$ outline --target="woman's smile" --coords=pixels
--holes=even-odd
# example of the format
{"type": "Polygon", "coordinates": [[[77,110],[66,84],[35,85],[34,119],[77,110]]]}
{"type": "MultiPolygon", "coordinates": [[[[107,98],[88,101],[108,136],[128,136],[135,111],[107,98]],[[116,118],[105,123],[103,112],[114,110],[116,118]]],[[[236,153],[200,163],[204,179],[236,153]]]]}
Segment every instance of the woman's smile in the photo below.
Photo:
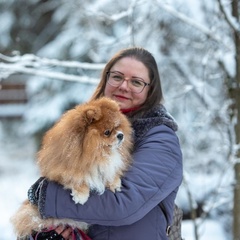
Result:
{"type": "Polygon", "coordinates": [[[129,100],[129,98],[125,96],[116,94],[113,94],[113,96],[121,101],[122,100],[129,100]]]}

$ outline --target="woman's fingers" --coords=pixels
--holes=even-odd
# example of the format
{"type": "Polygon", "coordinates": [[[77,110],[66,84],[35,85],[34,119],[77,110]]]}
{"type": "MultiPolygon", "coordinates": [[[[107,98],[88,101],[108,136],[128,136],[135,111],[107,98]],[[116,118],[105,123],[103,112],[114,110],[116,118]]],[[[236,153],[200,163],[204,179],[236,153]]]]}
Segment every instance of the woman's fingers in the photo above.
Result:
{"type": "Polygon", "coordinates": [[[66,227],[61,225],[59,226],[54,230],[59,234],[61,234],[62,230],[63,232],[66,227]]]}
{"type": "Polygon", "coordinates": [[[55,230],[57,233],[61,235],[64,239],[68,240],[72,240],[72,228],[70,227],[62,226],[58,226],[55,230]]]}

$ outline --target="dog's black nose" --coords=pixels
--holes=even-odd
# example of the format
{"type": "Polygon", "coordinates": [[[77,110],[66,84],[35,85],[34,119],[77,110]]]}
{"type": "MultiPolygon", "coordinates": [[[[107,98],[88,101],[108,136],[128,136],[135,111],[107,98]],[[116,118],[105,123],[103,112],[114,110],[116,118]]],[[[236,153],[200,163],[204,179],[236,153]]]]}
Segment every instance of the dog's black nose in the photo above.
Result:
{"type": "Polygon", "coordinates": [[[124,136],[122,133],[118,133],[117,136],[118,140],[122,140],[124,136]]]}

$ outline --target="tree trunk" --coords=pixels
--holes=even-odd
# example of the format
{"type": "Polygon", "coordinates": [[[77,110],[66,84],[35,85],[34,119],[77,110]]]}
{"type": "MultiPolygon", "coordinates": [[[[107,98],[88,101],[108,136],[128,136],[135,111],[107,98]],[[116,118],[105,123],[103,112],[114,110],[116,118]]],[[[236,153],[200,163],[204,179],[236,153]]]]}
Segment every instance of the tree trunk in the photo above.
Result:
{"type": "MultiPolygon", "coordinates": [[[[234,88],[234,96],[233,96],[236,119],[235,131],[236,143],[239,147],[240,145],[240,36],[239,29],[237,32],[237,29],[234,33],[236,52],[236,80],[234,88]]],[[[235,183],[234,196],[233,217],[233,239],[235,240],[240,239],[240,162],[238,161],[235,165],[235,183]]],[[[232,3],[232,14],[236,19],[239,23],[239,11],[238,0],[233,0],[232,3]]],[[[240,160],[240,149],[238,148],[236,155],[236,159],[240,160]]]]}

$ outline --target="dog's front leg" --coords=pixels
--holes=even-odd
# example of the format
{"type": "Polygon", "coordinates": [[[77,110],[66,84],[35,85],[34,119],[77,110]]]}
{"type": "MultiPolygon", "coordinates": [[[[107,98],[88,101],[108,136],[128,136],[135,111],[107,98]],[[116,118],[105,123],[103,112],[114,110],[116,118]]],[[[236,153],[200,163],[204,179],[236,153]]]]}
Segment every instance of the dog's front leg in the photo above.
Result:
{"type": "Polygon", "coordinates": [[[113,182],[109,182],[108,184],[108,188],[113,192],[117,191],[120,192],[121,190],[121,179],[119,177],[115,177],[114,181],[113,182]]]}
{"type": "Polygon", "coordinates": [[[88,199],[90,194],[90,190],[88,186],[84,183],[78,186],[74,186],[73,188],[70,189],[72,190],[71,195],[73,200],[76,204],[79,203],[83,205],[88,199]]]}

